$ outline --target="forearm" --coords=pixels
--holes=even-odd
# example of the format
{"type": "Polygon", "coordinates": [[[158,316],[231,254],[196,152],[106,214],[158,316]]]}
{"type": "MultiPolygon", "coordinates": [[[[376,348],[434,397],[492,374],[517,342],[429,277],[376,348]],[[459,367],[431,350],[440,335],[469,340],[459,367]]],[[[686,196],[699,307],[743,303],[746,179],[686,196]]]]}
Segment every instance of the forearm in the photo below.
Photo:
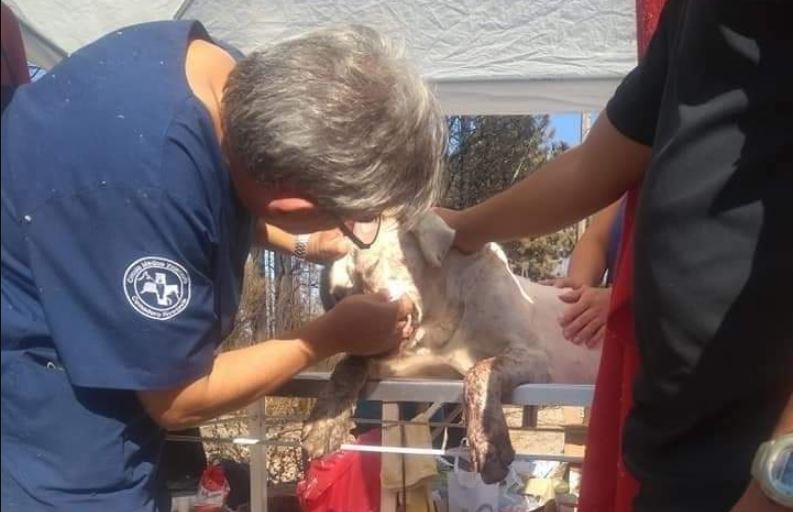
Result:
{"type": "Polygon", "coordinates": [[[139,392],[139,397],[152,418],[164,427],[172,430],[198,424],[221,415],[241,408],[257,400],[278,388],[303,369],[335,352],[332,347],[323,345],[319,335],[322,329],[320,317],[298,333],[251,346],[219,354],[216,358],[209,374],[181,388],[164,391],[151,391],[139,392]]]}
{"type": "Polygon", "coordinates": [[[780,435],[793,433],[793,394],[791,394],[776,426],[774,433],[772,437],[775,437],[780,435]]]}
{"type": "Polygon", "coordinates": [[[281,229],[267,223],[260,219],[257,221],[256,232],[256,239],[259,244],[269,249],[284,253],[290,254],[294,254],[296,240],[295,236],[281,229]]]}
{"type": "Polygon", "coordinates": [[[488,241],[503,241],[525,237],[537,236],[558,230],[612,203],[641,178],[650,156],[650,149],[621,135],[603,114],[596,124],[586,142],[554,159],[516,185],[478,205],[463,211],[459,216],[457,246],[475,248],[488,241]]]}
{"type": "Polygon", "coordinates": [[[567,273],[567,277],[577,284],[589,286],[596,286],[601,285],[606,266],[606,255],[603,250],[592,244],[584,243],[583,238],[576,247],[571,256],[567,273]]]}
{"type": "Polygon", "coordinates": [[[568,270],[568,278],[581,285],[598,286],[602,283],[604,274],[608,265],[608,256],[614,224],[617,220],[621,200],[613,203],[593,216],[590,224],[581,238],[577,243],[571,255],[568,270]]]}

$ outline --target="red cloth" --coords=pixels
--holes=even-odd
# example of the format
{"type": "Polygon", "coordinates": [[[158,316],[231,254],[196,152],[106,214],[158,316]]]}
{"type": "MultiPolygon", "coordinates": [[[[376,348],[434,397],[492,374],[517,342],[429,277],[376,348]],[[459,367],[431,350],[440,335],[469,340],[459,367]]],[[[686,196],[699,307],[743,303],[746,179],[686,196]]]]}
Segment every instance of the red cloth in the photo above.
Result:
{"type": "MultiPolygon", "coordinates": [[[[638,482],[629,474],[624,466],[621,454],[622,431],[625,419],[633,403],[632,394],[634,380],[640,364],[634,329],[633,302],[633,231],[639,191],[638,186],[628,192],[616,278],[612,292],[611,304],[601,360],[591,412],[579,507],[579,512],[629,512],[633,510],[633,501],[638,491],[638,482]]],[[[655,29],[665,0],[637,0],[637,42],[640,59],[644,53],[655,29]]]]}
{"type": "Polygon", "coordinates": [[[633,326],[632,292],[633,284],[633,228],[638,197],[638,192],[635,188],[628,193],[623,229],[617,276],[613,287],[610,311],[592,407],[588,432],[587,449],[582,472],[583,477],[579,505],[580,512],[627,512],[632,510],[632,502],[639,485],[627,472],[623,466],[621,454],[621,437],[624,420],[632,404],[632,386],[639,364],[633,326]]]}
{"type": "MultiPolygon", "coordinates": [[[[336,452],[323,458],[312,461],[307,469],[305,478],[297,485],[297,493],[303,512],[380,512],[380,453],[352,452],[336,452]]],[[[379,446],[381,441],[380,429],[373,429],[360,436],[358,441],[362,444],[379,446]]]]}
{"type": "Polygon", "coordinates": [[[2,45],[1,77],[3,86],[11,85],[16,86],[29,82],[29,76],[24,48],[17,20],[12,11],[4,4],[0,4],[1,12],[0,20],[1,26],[0,36],[2,45]]]}

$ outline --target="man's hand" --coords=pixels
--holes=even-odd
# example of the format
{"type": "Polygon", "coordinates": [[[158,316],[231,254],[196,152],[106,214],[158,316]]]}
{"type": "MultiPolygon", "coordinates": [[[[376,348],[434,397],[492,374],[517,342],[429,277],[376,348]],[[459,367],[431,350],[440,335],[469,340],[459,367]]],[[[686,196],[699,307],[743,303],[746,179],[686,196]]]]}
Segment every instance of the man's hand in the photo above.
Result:
{"type": "Polygon", "coordinates": [[[353,295],[345,298],[326,314],[327,320],[325,336],[336,352],[345,352],[357,355],[372,355],[389,352],[395,349],[412,334],[410,316],[413,310],[413,304],[407,297],[391,302],[384,292],[379,294],[353,295]]]}
{"type": "Polygon", "coordinates": [[[584,344],[591,348],[598,346],[603,340],[610,301],[611,288],[601,288],[582,286],[563,293],[558,297],[564,302],[570,304],[560,318],[559,323],[563,330],[563,334],[566,339],[576,344],[584,344]]]}
{"type": "MultiPolygon", "coordinates": [[[[324,264],[329,263],[346,255],[351,247],[350,241],[343,235],[339,229],[312,232],[307,241],[305,258],[313,263],[324,264]]],[[[259,218],[257,225],[257,240],[266,247],[283,253],[294,254],[296,250],[296,236],[259,218]]]]}
{"type": "Polygon", "coordinates": [[[346,255],[351,249],[351,242],[336,228],[331,230],[323,231],[312,233],[308,240],[306,250],[306,260],[319,264],[326,264],[334,261],[346,255]]]}
{"type": "Polygon", "coordinates": [[[216,357],[208,374],[189,383],[171,389],[140,391],[138,397],[151,418],[166,429],[176,430],[185,428],[240,408],[278,389],[294,375],[314,363],[338,352],[345,352],[361,355],[372,355],[392,350],[411,334],[409,318],[413,305],[407,297],[390,303],[383,294],[352,296],[342,301],[330,312],[289,333],[263,343],[221,353],[216,357]]]}
{"type": "Polygon", "coordinates": [[[752,480],[750,484],[738,502],[731,508],[730,512],[782,512],[789,509],[773,502],[766,497],[759,485],[756,481],[752,480]]]}

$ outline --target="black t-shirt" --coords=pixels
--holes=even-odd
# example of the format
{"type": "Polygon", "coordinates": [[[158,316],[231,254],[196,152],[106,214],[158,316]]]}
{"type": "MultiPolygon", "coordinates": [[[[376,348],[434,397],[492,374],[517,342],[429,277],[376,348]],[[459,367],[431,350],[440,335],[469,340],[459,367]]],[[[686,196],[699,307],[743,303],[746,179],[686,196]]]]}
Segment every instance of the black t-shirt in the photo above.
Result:
{"type": "Polygon", "coordinates": [[[758,445],[770,435],[793,385],[793,158],[793,1],[669,0],[645,59],[622,83],[606,109],[610,121],[627,137],[652,147],[652,157],[642,188],[635,235],[635,317],[642,368],[635,384],[635,405],[626,423],[623,446],[625,462],[644,487],[636,510],[728,510],[748,481],[752,457],[758,445]],[[705,496],[701,504],[693,496],[705,496]]]}

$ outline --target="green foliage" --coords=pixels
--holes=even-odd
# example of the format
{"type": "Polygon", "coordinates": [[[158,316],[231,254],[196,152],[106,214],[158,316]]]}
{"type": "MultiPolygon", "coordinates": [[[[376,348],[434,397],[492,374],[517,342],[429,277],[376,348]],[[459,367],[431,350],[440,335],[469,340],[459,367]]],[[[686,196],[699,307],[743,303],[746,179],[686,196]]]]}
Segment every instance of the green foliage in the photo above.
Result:
{"type": "MultiPolygon", "coordinates": [[[[453,116],[448,118],[450,144],[447,162],[450,176],[447,190],[443,201],[443,206],[459,209],[474,205],[505,189],[529,175],[558,153],[568,149],[566,145],[550,143],[553,135],[548,115],[535,116],[453,116]]],[[[551,277],[557,269],[560,260],[568,256],[572,249],[576,239],[574,226],[547,236],[504,244],[514,272],[536,280],[551,277]]]]}

